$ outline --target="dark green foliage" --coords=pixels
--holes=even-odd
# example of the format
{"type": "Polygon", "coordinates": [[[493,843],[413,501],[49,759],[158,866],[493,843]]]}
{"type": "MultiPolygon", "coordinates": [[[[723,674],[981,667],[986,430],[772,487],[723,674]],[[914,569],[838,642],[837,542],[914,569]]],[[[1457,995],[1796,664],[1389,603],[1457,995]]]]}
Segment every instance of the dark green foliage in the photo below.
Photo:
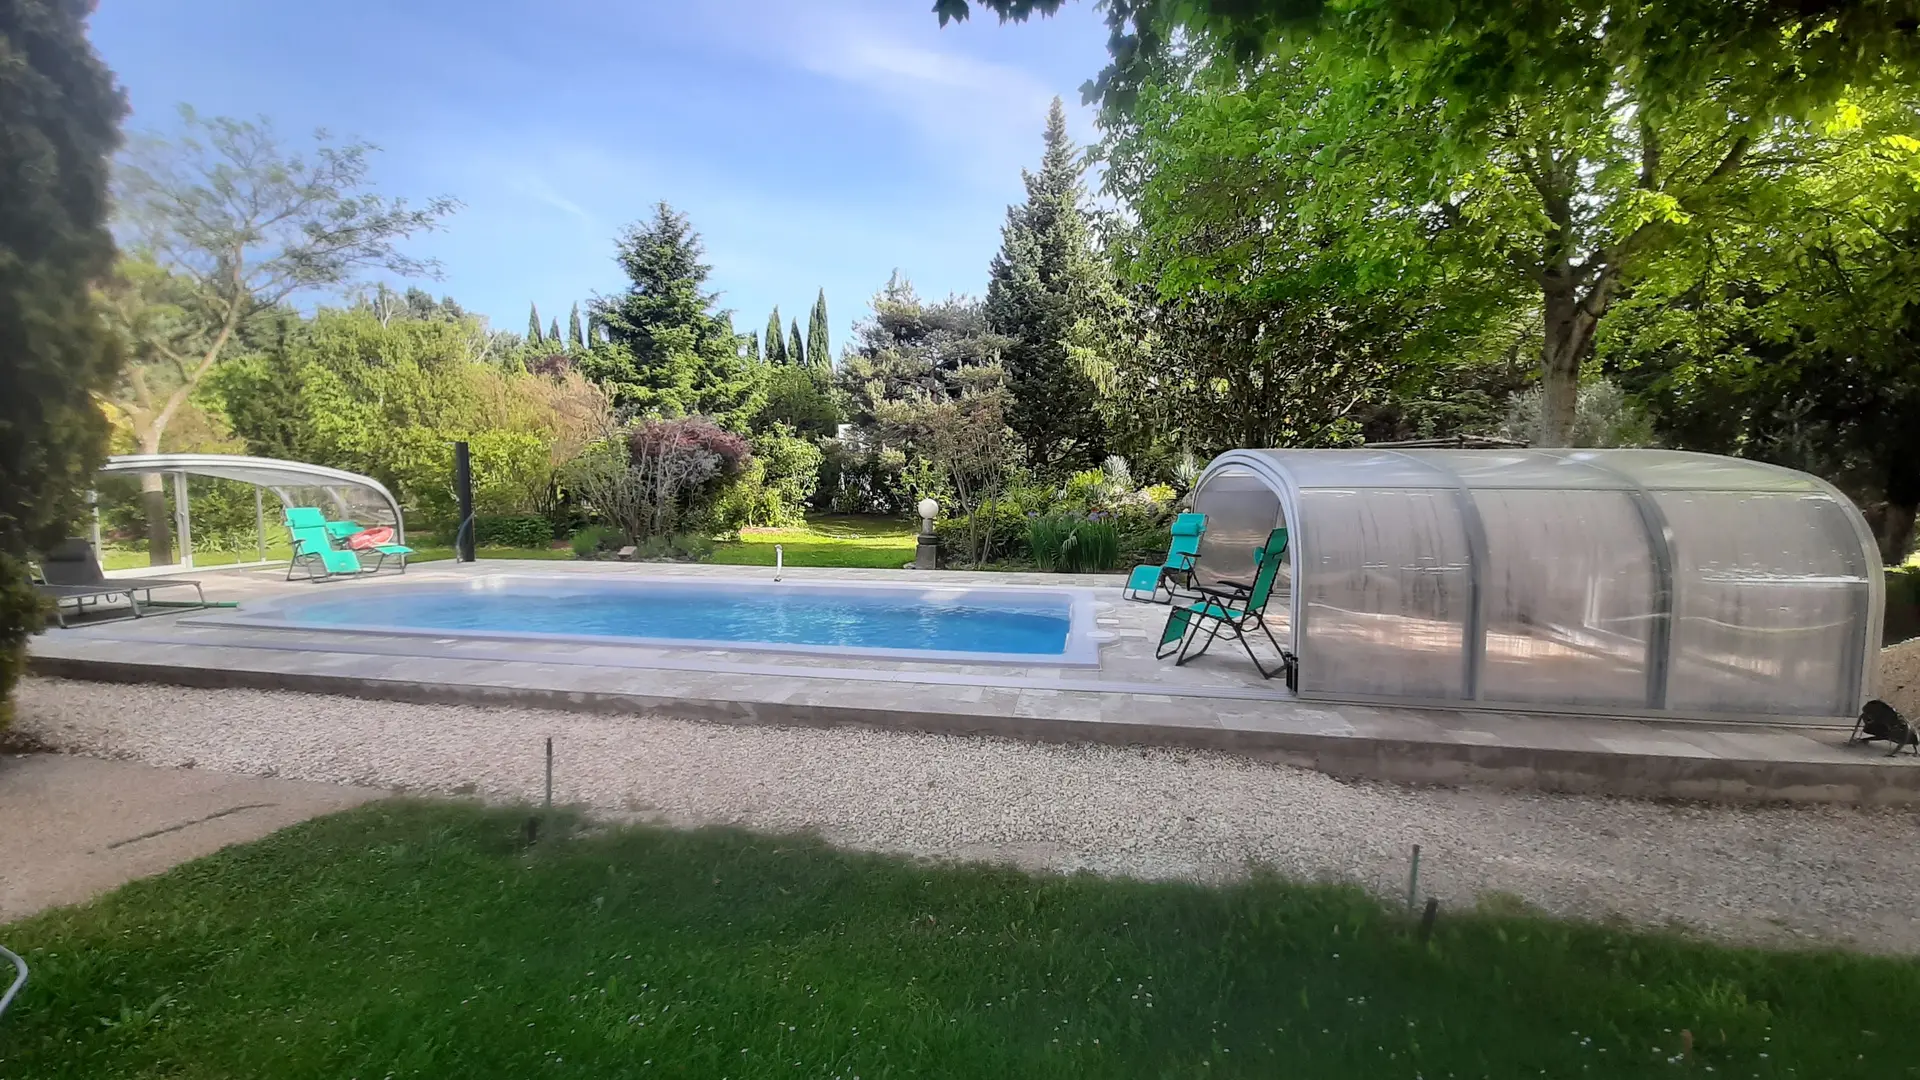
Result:
{"type": "Polygon", "coordinates": [[[495,515],[491,516],[476,516],[474,520],[475,539],[477,546],[533,549],[549,547],[553,539],[553,525],[547,518],[539,515],[495,515]]]}
{"type": "Polygon", "coordinates": [[[684,215],[661,202],[650,220],[629,226],[617,242],[618,261],[629,277],[629,287],[617,297],[592,301],[609,340],[607,345],[591,348],[579,361],[580,372],[602,385],[615,404],[647,415],[665,417],[710,415],[733,427],[744,426],[756,406],[759,373],[745,360],[727,314],[714,310],[714,296],[704,290],[710,267],[701,261],[704,246],[684,215]]]}
{"type": "Polygon", "coordinates": [[[789,363],[799,363],[799,357],[788,358],[785,345],[784,332],[777,304],[770,313],[762,342],[767,364],[777,366],[789,363]]]}
{"type": "Polygon", "coordinates": [[[1006,867],[943,864],[839,851],[808,838],[594,825],[555,813],[529,848],[523,809],[395,801],[313,821],[130,885],[88,906],[61,908],[8,927],[8,945],[26,956],[35,975],[7,1016],[0,1075],[48,1080],[128,1080],[149,1077],[599,1077],[666,1076],[1231,1077],[1339,1080],[1379,1077],[1794,1077],[1875,1080],[1913,1075],[1898,1005],[1920,991],[1910,958],[1731,948],[1532,915],[1443,909],[1430,942],[1420,942],[1409,920],[1353,888],[1296,884],[1265,876],[1227,886],[1033,874],[1006,867]]]}
{"type": "Polygon", "coordinates": [[[578,303],[571,306],[568,333],[568,345],[570,349],[577,350],[584,348],[585,340],[578,303]]]}
{"type": "Polygon", "coordinates": [[[530,310],[526,342],[530,346],[536,347],[546,344],[545,338],[540,323],[536,304],[530,304],[530,310]]]}
{"type": "Polygon", "coordinates": [[[1040,172],[1024,174],[1027,202],[1009,209],[1001,248],[992,262],[985,310],[989,327],[1008,340],[1003,357],[1008,395],[1007,423],[1023,442],[1030,467],[1051,473],[1065,472],[1097,462],[1105,453],[1105,433],[1096,405],[1095,386],[1069,352],[1069,341],[1091,290],[1104,274],[1093,254],[1085,215],[1080,205],[1080,165],[1066,131],[1064,110],[1056,97],[1049,112],[1040,172]]]}
{"type": "Polygon", "coordinates": [[[1111,571],[1119,565],[1120,543],[1115,524],[1104,515],[1064,514],[1056,513],[1034,516],[1027,521],[1027,540],[1030,553],[1040,570],[1049,572],[1082,573],[1111,571]]]}
{"type": "Polygon", "coordinates": [[[764,430],[779,423],[808,438],[833,437],[841,420],[841,413],[820,372],[815,369],[781,365],[768,370],[765,401],[755,423],[756,430],[764,430]]]}
{"type": "Polygon", "coordinates": [[[807,363],[807,351],[797,319],[792,320],[790,335],[786,349],[787,363],[804,367],[807,363]]]}
{"type": "Polygon", "coordinates": [[[109,159],[120,142],[119,124],[127,109],[121,91],[86,39],[86,20],[94,6],[81,0],[0,0],[0,729],[8,723],[8,697],[20,673],[25,636],[40,626],[39,600],[27,584],[26,558],[58,541],[83,514],[82,497],[105,450],[107,425],[92,396],[109,388],[121,365],[120,346],[109,333],[89,291],[109,276],[116,248],[107,227],[109,159]]]}
{"type": "Polygon", "coordinates": [[[750,363],[761,363],[761,357],[758,331],[752,331],[746,334],[744,348],[746,357],[750,363]]]}
{"type": "Polygon", "coordinates": [[[570,546],[576,557],[589,558],[603,552],[617,552],[621,547],[629,546],[632,542],[626,533],[615,527],[606,525],[590,525],[575,532],[570,539],[570,546]]]}
{"type": "Polygon", "coordinates": [[[825,372],[831,370],[830,329],[823,287],[821,288],[811,312],[806,341],[806,366],[816,371],[825,372]]]}

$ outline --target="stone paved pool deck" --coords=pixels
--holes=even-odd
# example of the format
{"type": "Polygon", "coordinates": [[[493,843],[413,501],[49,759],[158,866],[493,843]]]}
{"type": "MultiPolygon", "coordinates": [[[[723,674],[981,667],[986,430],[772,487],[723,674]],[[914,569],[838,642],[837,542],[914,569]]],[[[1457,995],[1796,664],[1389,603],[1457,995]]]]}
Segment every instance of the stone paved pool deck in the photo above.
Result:
{"type": "MultiPolygon", "coordinates": [[[[1097,576],[787,568],[785,579],[1082,587],[1097,590],[1100,628],[1115,635],[1097,667],[909,662],[731,649],[495,641],[223,626],[203,614],[177,613],[49,631],[30,643],[32,671],[40,675],[109,681],[293,690],[385,700],[530,706],[616,714],[641,713],[733,724],[855,726],[1035,740],[1194,747],[1309,767],[1338,776],[1421,783],[1474,783],[1644,797],[1920,805],[1920,760],[1847,744],[1845,729],[1576,717],[1465,709],[1419,709],[1295,700],[1279,683],[1263,681],[1230,642],[1183,668],[1152,657],[1165,608],[1122,601],[1118,576],[1097,576]]],[[[429,563],[397,576],[317,583],[283,581],[281,569],[196,571],[210,600],[239,602],[406,582],[444,582],[497,574],[521,576],[603,574],[773,581],[771,568],[702,565],[503,561],[429,563]]]]}

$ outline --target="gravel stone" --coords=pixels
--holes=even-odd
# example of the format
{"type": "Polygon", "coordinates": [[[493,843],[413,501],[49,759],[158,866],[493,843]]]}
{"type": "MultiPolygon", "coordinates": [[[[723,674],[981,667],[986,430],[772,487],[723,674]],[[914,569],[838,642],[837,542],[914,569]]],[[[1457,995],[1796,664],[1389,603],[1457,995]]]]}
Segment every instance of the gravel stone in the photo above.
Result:
{"type": "Polygon", "coordinates": [[[1843,944],[1879,952],[1920,952],[1920,926],[1911,907],[1920,885],[1914,811],[1675,804],[1482,789],[1419,788],[1341,781],[1315,772],[1206,752],[1047,744],[863,730],[725,726],[652,716],[611,717],[525,709],[391,703],[293,693],[27,679],[19,688],[18,733],[60,751],[186,767],[507,801],[537,801],[542,795],[545,737],[555,739],[555,799],[612,818],[814,834],[845,847],[942,859],[1008,862],[1028,869],[1205,881],[1231,880],[1261,866],[1293,879],[1356,883],[1392,900],[1404,899],[1409,847],[1422,846],[1421,891],[1451,908],[1519,900],[1556,914],[1673,927],[1722,939],[1779,944],[1843,944]]]}

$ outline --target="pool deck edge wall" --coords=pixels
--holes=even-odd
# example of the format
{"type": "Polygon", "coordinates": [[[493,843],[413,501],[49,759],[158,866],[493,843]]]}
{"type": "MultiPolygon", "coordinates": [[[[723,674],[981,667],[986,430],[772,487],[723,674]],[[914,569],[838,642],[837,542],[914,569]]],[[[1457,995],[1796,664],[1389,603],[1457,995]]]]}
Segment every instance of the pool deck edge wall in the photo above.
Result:
{"type": "Polygon", "coordinates": [[[767,676],[731,677],[723,688],[701,693],[635,687],[631,670],[583,680],[580,667],[560,674],[537,664],[498,663],[458,672],[411,660],[419,675],[343,670],[322,654],[298,653],[252,659],[171,644],[159,655],[141,659],[92,655],[87,647],[34,648],[29,664],[34,675],[113,682],[290,691],[418,703],[529,707],[602,714],[649,714],[724,724],[860,728],[1063,743],[1085,742],[1216,751],[1315,769],[1338,777],[1422,784],[1481,784],[1559,792],[1694,800],[1920,806],[1920,765],[1876,751],[1842,748],[1831,730],[1675,730],[1663,724],[1617,720],[1578,721],[1557,717],[1295,704],[1231,716],[1223,701],[1168,702],[1117,690],[1070,689],[1014,699],[960,701],[948,696],[875,691],[796,693],[788,680],[767,676]],[[1087,709],[1085,698],[1123,698],[1112,710],[1087,709]]]}

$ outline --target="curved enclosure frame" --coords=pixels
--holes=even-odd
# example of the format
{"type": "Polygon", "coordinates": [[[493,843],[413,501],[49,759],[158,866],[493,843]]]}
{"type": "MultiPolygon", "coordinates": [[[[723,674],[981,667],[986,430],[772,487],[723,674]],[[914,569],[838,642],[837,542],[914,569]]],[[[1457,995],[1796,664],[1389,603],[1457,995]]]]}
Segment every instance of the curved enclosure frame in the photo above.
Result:
{"type": "MultiPolygon", "coordinates": [[[[400,505],[388,489],[374,478],[339,469],[307,463],[243,455],[178,453],[168,454],[110,456],[98,472],[102,475],[171,475],[174,486],[174,529],[181,546],[182,567],[193,567],[192,520],[186,478],[196,476],[236,481],[273,492],[284,506],[324,506],[335,518],[392,525],[397,542],[405,543],[405,527],[400,505]]],[[[255,510],[261,562],[267,562],[264,509],[256,491],[255,510]]],[[[94,542],[99,549],[98,523],[96,519],[94,542]]]]}
{"type": "Polygon", "coordinates": [[[1194,509],[1209,516],[1199,562],[1202,579],[1245,577],[1261,539],[1276,525],[1288,526],[1287,602],[1270,606],[1275,634],[1299,657],[1301,697],[1521,708],[1536,711],[1792,721],[1851,719],[1872,691],[1884,604],[1884,580],[1872,534],[1854,504],[1817,477],[1753,461],[1665,450],[1241,450],[1214,459],[1195,486],[1194,509]]]}

